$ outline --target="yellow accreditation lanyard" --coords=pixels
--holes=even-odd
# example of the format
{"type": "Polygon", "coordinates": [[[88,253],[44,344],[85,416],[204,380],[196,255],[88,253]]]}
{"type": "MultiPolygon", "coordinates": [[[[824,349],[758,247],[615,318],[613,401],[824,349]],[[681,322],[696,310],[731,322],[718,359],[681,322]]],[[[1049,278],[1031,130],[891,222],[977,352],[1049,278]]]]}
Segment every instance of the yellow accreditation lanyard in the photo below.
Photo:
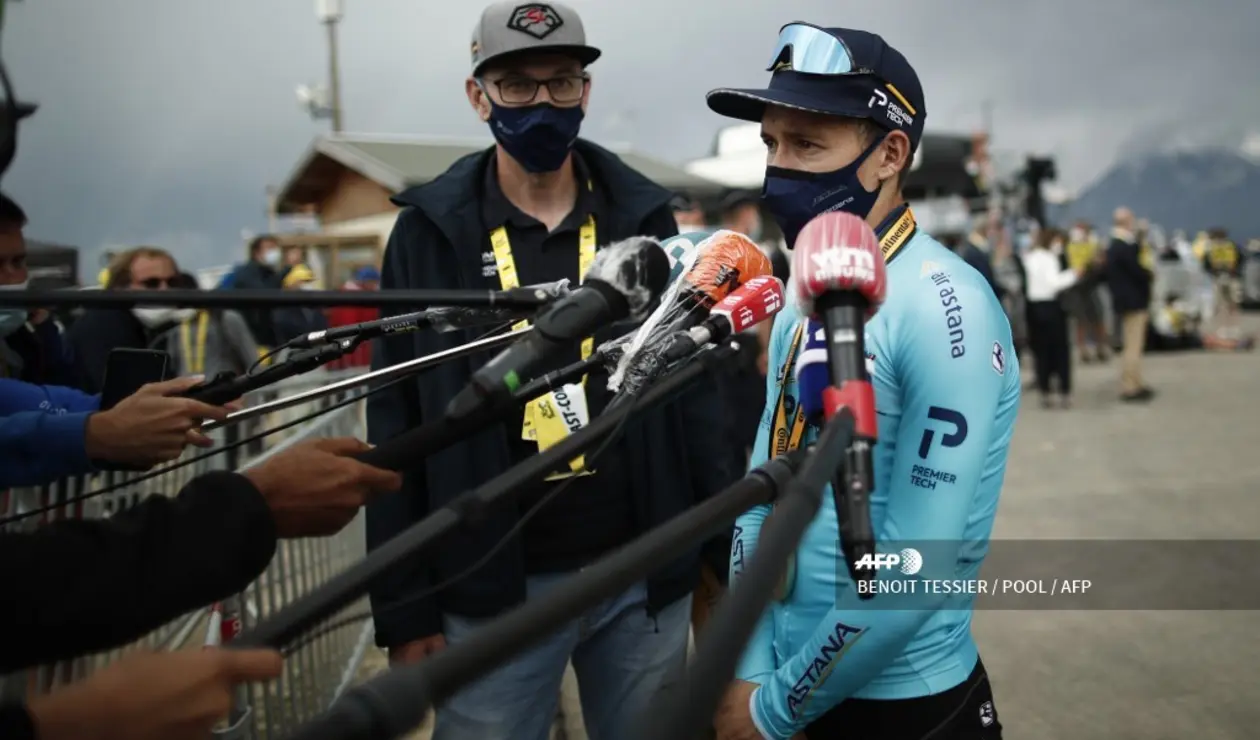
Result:
{"type": "MultiPolygon", "coordinates": [[[[770,441],[770,457],[776,457],[798,448],[803,438],[806,425],[803,406],[798,399],[792,399],[787,390],[808,321],[803,317],[799,321],[785,359],[778,372],[779,391],[770,441]],[[792,417],[789,423],[789,407],[792,407],[792,417]]],[[[881,252],[886,264],[890,262],[917,232],[916,220],[908,206],[881,238],[881,252]]],[[[783,601],[792,593],[796,575],[796,560],[794,552],[773,594],[776,600],[783,601]]]]}
{"type": "Polygon", "coordinates": [[[198,314],[197,337],[195,348],[191,340],[191,319],[184,321],[180,326],[182,351],[188,374],[199,374],[204,371],[206,354],[207,337],[209,320],[208,312],[203,311],[198,314]]]}
{"type": "MultiPolygon", "coordinates": [[[[524,410],[524,422],[522,428],[522,439],[538,442],[540,452],[547,449],[582,427],[589,412],[585,407],[584,376],[581,385],[570,385],[547,394],[527,404],[524,410]],[[575,403],[581,404],[583,413],[559,413],[560,408],[569,408],[575,403]],[[583,398],[575,399],[570,395],[581,393],[583,398]]],[[[519,287],[519,280],[507,231],[503,225],[491,230],[490,241],[502,289],[507,290],[519,287]]],[[[579,229],[579,282],[584,278],[594,259],[596,252],[596,228],[594,216],[590,214],[579,229]]],[[[546,479],[553,480],[578,475],[591,475],[594,471],[586,470],[584,455],[569,461],[571,472],[553,474],[546,479]]],[[[593,354],[594,338],[589,336],[581,343],[581,356],[584,361],[593,354]]],[[[518,330],[529,326],[529,321],[520,321],[511,328],[518,330]]]]}

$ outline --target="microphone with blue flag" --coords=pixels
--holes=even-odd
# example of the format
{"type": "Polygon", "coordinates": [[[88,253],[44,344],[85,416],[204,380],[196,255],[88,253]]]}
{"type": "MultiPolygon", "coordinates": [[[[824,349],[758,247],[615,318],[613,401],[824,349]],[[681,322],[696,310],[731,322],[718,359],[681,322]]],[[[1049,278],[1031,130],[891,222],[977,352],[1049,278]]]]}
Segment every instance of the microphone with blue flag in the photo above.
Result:
{"type": "Polygon", "coordinates": [[[798,357],[795,369],[795,376],[798,388],[799,402],[807,422],[812,425],[821,426],[825,421],[823,398],[823,392],[830,384],[830,370],[828,362],[828,353],[824,328],[821,321],[810,319],[807,325],[803,345],[798,357]]]}

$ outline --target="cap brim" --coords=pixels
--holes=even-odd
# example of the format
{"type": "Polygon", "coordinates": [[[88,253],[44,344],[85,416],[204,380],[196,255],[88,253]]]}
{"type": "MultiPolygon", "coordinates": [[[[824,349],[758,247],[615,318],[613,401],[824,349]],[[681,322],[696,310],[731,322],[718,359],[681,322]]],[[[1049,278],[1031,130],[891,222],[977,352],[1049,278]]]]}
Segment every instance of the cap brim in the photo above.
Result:
{"type": "Polygon", "coordinates": [[[711,110],[723,116],[746,121],[761,122],[766,106],[777,106],[826,115],[865,118],[869,117],[869,110],[857,106],[840,104],[819,100],[817,96],[802,92],[767,89],[738,89],[720,88],[708,92],[706,101],[711,110]]]}
{"type": "Polygon", "coordinates": [[[512,59],[513,57],[534,55],[551,53],[567,55],[577,59],[584,68],[600,58],[602,51],[595,47],[583,45],[541,45],[504,52],[487,58],[478,63],[474,69],[474,76],[478,74],[488,65],[493,62],[499,62],[512,59]]]}

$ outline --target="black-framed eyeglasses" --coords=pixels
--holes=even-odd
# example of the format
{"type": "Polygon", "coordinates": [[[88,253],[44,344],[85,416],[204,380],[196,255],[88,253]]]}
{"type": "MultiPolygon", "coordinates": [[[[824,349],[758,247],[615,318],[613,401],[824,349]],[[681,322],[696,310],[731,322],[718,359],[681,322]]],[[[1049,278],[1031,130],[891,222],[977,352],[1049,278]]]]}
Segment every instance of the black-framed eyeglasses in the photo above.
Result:
{"type": "Polygon", "coordinates": [[[589,78],[587,74],[569,74],[542,80],[521,76],[510,76],[495,80],[478,80],[483,83],[490,82],[494,84],[503,103],[511,105],[529,104],[535,100],[541,87],[546,84],[551,101],[560,104],[570,104],[580,102],[589,78]]]}
{"type": "Polygon", "coordinates": [[[145,289],[154,290],[171,287],[176,278],[166,278],[154,277],[139,281],[139,285],[145,289]]]}

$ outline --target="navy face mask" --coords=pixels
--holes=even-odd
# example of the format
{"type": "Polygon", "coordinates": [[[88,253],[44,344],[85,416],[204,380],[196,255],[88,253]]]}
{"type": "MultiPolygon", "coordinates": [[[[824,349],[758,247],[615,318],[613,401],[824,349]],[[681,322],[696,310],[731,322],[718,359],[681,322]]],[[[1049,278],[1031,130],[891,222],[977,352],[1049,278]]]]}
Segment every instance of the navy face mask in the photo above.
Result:
{"type": "Polygon", "coordinates": [[[880,138],[847,166],[836,171],[818,173],[767,166],[761,198],[783,232],[788,250],[793,248],[795,240],[806,224],[820,214],[833,211],[842,211],[866,218],[877,200],[879,191],[867,191],[858,178],[858,170],[881,143],[880,138]]]}
{"type": "Polygon", "coordinates": [[[544,103],[521,107],[500,106],[491,101],[490,127],[495,140],[527,171],[532,173],[553,172],[562,166],[578,136],[584,113],[580,105],[563,108],[544,103]]]}

